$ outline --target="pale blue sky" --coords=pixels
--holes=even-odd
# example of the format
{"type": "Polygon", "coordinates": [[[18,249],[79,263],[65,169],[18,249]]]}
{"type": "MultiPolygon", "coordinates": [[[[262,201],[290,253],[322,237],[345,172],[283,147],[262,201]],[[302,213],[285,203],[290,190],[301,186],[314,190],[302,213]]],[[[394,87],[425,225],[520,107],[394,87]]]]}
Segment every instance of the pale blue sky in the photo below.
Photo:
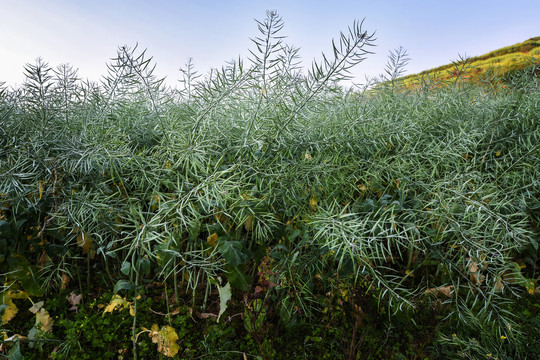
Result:
{"type": "Polygon", "coordinates": [[[332,40],[356,20],[365,19],[364,28],[370,32],[376,31],[375,54],[354,69],[355,81],[362,83],[366,77],[382,73],[389,51],[403,46],[408,52],[411,59],[406,73],[414,73],[448,63],[462,55],[474,56],[540,35],[540,0],[478,0],[422,1],[418,0],[298,1],[252,1],[156,0],[152,1],[132,0],[0,0],[0,80],[10,85],[20,84],[23,80],[24,63],[35,63],[35,59],[40,56],[52,66],[68,63],[79,69],[79,76],[96,80],[107,73],[105,63],[116,54],[117,46],[137,44],[157,61],[157,75],[167,77],[167,83],[174,85],[179,77],[179,70],[191,56],[198,71],[204,73],[211,67],[219,67],[227,61],[240,55],[246,58],[252,45],[250,39],[259,35],[254,19],[263,20],[267,9],[277,10],[286,24],[282,34],[287,36],[286,42],[302,49],[300,53],[307,66],[313,58],[320,59],[321,50],[330,53],[332,40]]]}

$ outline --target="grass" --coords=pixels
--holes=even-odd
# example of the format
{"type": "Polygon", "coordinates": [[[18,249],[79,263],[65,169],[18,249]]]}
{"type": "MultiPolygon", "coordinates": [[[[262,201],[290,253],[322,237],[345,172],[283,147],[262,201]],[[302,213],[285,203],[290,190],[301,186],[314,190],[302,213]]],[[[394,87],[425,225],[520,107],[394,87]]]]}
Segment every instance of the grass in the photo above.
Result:
{"type": "Polygon", "coordinates": [[[405,76],[398,78],[406,86],[416,86],[427,78],[434,83],[442,83],[455,81],[458,78],[465,78],[475,82],[498,82],[502,79],[509,77],[513,74],[537,64],[540,54],[540,37],[535,37],[520,43],[499,49],[480,56],[472,57],[461,56],[455,61],[449,64],[415,74],[405,76]]]}
{"type": "MultiPolygon", "coordinates": [[[[126,357],[170,356],[176,348],[179,357],[208,356],[230,358],[243,354],[278,359],[290,347],[316,358],[330,351],[334,358],[440,358],[443,351],[445,358],[536,358],[530,353],[533,328],[521,325],[515,314],[517,304],[537,304],[540,142],[537,64],[494,84],[454,81],[446,87],[434,87],[435,80],[410,89],[396,81],[407,58],[402,51],[390,58],[387,83],[365,92],[346,90],[338,85],[367,56],[374,39],[357,22],[334,43],[334,52],[304,71],[297,66],[298,50],[282,42],[283,19],[269,11],[248,60],[239,59],[199,76],[189,61],[182,73],[183,89],[170,90],[153,74],[154,64],[144,51],[121,47],[100,84],[80,80],[72,66],[50,67],[42,60],[26,67],[27,81],[19,90],[2,87],[0,107],[0,189],[2,209],[0,215],[3,331],[12,359],[18,351],[39,358],[37,347],[28,347],[22,335],[39,342],[41,337],[62,342],[60,358],[80,357],[94,348],[67,329],[79,321],[85,334],[101,334],[126,357]],[[115,316],[91,309],[97,300],[102,308],[112,304],[112,292],[121,296],[125,325],[116,330],[97,318],[115,316]],[[52,307],[71,292],[83,295],[79,316],[52,307]],[[45,300],[39,317],[23,311],[27,303],[45,300]],[[48,314],[62,318],[47,332],[48,314]],[[174,340],[166,325],[185,337],[174,340]],[[114,342],[113,330],[122,332],[122,342],[114,342]],[[152,298],[160,310],[147,308],[152,298]]],[[[45,351],[54,351],[54,345],[44,342],[45,351]]],[[[529,311],[531,325],[537,313],[529,311]]]]}

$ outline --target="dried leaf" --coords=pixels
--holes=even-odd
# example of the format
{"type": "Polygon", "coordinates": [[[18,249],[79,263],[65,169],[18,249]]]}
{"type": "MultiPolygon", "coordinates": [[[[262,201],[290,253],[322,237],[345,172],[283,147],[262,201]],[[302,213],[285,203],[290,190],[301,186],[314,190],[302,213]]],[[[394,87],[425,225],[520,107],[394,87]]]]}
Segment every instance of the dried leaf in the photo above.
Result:
{"type": "MultiPolygon", "coordinates": [[[[52,329],[54,321],[50,316],[47,310],[43,308],[44,302],[40,301],[41,302],[34,303],[32,307],[28,310],[36,315],[36,319],[34,329],[39,329],[44,332],[52,333],[52,329]]],[[[37,330],[33,330],[34,332],[37,330]]]]}
{"type": "Polygon", "coordinates": [[[214,233],[207,237],[207,243],[213,247],[215,247],[217,243],[218,239],[218,235],[215,231],[214,233]]]}
{"type": "Polygon", "coordinates": [[[35,327],[38,328],[41,323],[41,331],[49,333],[53,333],[52,332],[54,321],[52,317],[51,318],[47,310],[43,308],[41,308],[36,314],[36,320],[35,327]]]}
{"type": "Polygon", "coordinates": [[[178,336],[176,332],[173,327],[167,326],[163,326],[160,331],[157,324],[154,324],[149,332],[149,336],[152,340],[153,343],[157,343],[158,347],[158,351],[164,355],[170,357],[174,357],[178,353],[179,349],[179,345],[177,344],[178,336]]]}
{"type": "Polygon", "coordinates": [[[78,312],[78,306],[76,305],[79,305],[82,299],[82,294],[77,295],[73,292],[71,292],[69,296],[66,297],[67,300],[69,304],[73,305],[72,306],[69,310],[78,312]]]}
{"type": "Polygon", "coordinates": [[[474,284],[479,285],[484,281],[485,277],[484,275],[478,276],[479,270],[479,264],[475,261],[471,261],[469,267],[470,279],[474,284]]]}
{"type": "Polygon", "coordinates": [[[196,313],[196,316],[201,319],[206,319],[212,317],[217,317],[218,315],[211,313],[196,313]]]}
{"type": "MultiPolygon", "coordinates": [[[[3,336],[4,343],[0,343],[0,354],[2,354],[9,349],[10,343],[11,341],[16,340],[23,340],[27,339],[27,337],[17,334],[8,337],[6,332],[2,331],[3,336]],[[6,347],[4,346],[7,345],[6,347]]],[[[12,349],[8,355],[7,359],[9,360],[16,359],[18,358],[12,355],[13,351],[13,347],[12,349]]],[[[22,354],[19,358],[18,359],[22,359],[22,354]]]]}
{"type": "Polygon", "coordinates": [[[65,290],[71,279],[70,278],[66,273],[62,273],[61,277],[62,281],[61,286],[61,290],[65,290]]]}
{"type": "Polygon", "coordinates": [[[504,286],[502,280],[502,276],[499,276],[497,280],[497,282],[495,286],[495,292],[501,292],[503,290],[504,286]]]}
{"type": "Polygon", "coordinates": [[[218,286],[219,295],[220,299],[220,308],[217,320],[218,323],[222,314],[224,313],[227,308],[227,303],[231,298],[232,294],[231,293],[231,287],[229,282],[225,286],[221,287],[218,286]]]}
{"type": "Polygon", "coordinates": [[[45,251],[46,250],[42,250],[42,253],[39,259],[38,260],[37,264],[42,267],[51,262],[51,259],[45,251]]]}
{"type": "Polygon", "coordinates": [[[44,303],[43,301],[39,301],[41,302],[34,303],[32,307],[28,309],[30,310],[29,311],[33,313],[33,314],[37,314],[39,310],[43,307],[44,303]]]}
{"type": "Polygon", "coordinates": [[[432,294],[436,296],[443,295],[449,298],[452,297],[452,291],[454,288],[453,284],[449,286],[444,286],[433,288],[428,289],[423,293],[428,294],[432,294]]]}

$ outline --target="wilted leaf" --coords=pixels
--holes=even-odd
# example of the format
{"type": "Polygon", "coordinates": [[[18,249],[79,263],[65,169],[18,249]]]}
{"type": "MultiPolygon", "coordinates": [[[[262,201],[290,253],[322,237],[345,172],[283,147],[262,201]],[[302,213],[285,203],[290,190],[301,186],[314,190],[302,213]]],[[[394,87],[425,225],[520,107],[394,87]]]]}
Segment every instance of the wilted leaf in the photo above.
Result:
{"type": "Polygon", "coordinates": [[[38,314],[36,313],[43,307],[44,303],[43,301],[39,301],[41,302],[34,303],[32,307],[28,309],[28,310],[34,314],[38,314]]]}
{"type": "Polygon", "coordinates": [[[469,265],[468,268],[469,266],[470,279],[474,284],[479,285],[484,281],[485,277],[484,275],[478,276],[479,272],[479,265],[476,261],[472,261],[469,265]]]}
{"type": "Polygon", "coordinates": [[[497,282],[495,286],[495,292],[501,292],[503,290],[504,286],[502,280],[502,276],[499,276],[497,280],[497,282]]]}
{"type": "Polygon", "coordinates": [[[123,309],[130,307],[130,313],[133,316],[131,308],[132,306],[131,302],[127,301],[126,299],[121,297],[118,295],[114,295],[110,303],[106,306],[102,316],[104,316],[106,312],[107,313],[112,313],[117,307],[121,307],[123,309]]]}
{"type": "Polygon", "coordinates": [[[38,260],[37,264],[42,267],[51,262],[51,259],[45,251],[46,250],[42,250],[42,253],[39,259],[38,260]]]}
{"type": "Polygon", "coordinates": [[[221,316],[225,311],[227,308],[227,302],[231,299],[232,293],[231,295],[231,290],[230,283],[227,283],[225,286],[221,287],[218,286],[219,295],[220,299],[220,308],[217,320],[218,323],[221,316]]]}
{"type": "Polygon", "coordinates": [[[248,215],[244,223],[244,227],[246,231],[251,231],[251,230],[253,226],[253,215],[249,214],[251,215],[248,215]]]}
{"type": "Polygon", "coordinates": [[[201,319],[205,319],[213,317],[217,317],[218,315],[211,313],[200,313],[196,312],[195,314],[197,318],[201,319]]]}
{"type": "Polygon", "coordinates": [[[0,298],[1,299],[0,304],[6,305],[4,312],[2,316],[2,324],[6,324],[8,322],[17,314],[18,310],[17,306],[13,303],[12,299],[21,299],[28,298],[28,294],[23,291],[13,291],[9,290],[2,294],[0,298]]]}
{"type": "Polygon", "coordinates": [[[39,193],[39,200],[42,200],[43,192],[43,183],[44,183],[43,181],[39,181],[38,187],[39,193]]]}
{"type": "Polygon", "coordinates": [[[160,198],[158,194],[154,194],[150,199],[150,207],[152,211],[154,211],[158,210],[159,206],[159,202],[160,198]]]}
{"type": "Polygon", "coordinates": [[[78,234],[77,239],[77,245],[80,246],[85,254],[88,254],[89,252],[92,248],[93,241],[91,237],[81,232],[81,233],[78,234]]]}
{"type": "Polygon", "coordinates": [[[207,239],[207,243],[213,247],[215,247],[217,243],[218,238],[218,234],[215,232],[208,236],[207,239]]]}
{"type": "Polygon", "coordinates": [[[2,316],[2,325],[7,323],[15,316],[18,311],[18,309],[14,303],[13,302],[11,298],[4,298],[4,305],[7,305],[2,316]]]}
{"type": "Polygon", "coordinates": [[[9,291],[3,295],[6,296],[6,295],[12,299],[25,299],[29,297],[27,292],[18,290],[14,290],[16,291],[9,291]]]}
{"type": "Polygon", "coordinates": [[[451,294],[454,287],[455,286],[452,285],[448,286],[444,286],[433,288],[428,289],[423,293],[428,294],[432,294],[436,296],[443,295],[449,298],[452,296],[451,294]]]}
{"type": "Polygon", "coordinates": [[[70,277],[65,273],[62,273],[61,277],[62,281],[61,286],[61,290],[65,290],[70,281],[70,277]]]}
{"type": "Polygon", "coordinates": [[[317,198],[314,196],[312,196],[309,201],[310,209],[313,211],[317,211],[317,198]]]}
{"type": "MultiPolygon", "coordinates": [[[[18,334],[13,335],[9,337],[7,336],[7,332],[5,331],[1,331],[3,332],[0,332],[3,336],[3,338],[0,338],[0,340],[6,341],[3,343],[0,342],[0,354],[3,354],[11,345],[11,341],[26,338],[18,334]]],[[[15,341],[15,345],[16,344],[20,343],[17,341],[15,341]]]]}
{"type": "Polygon", "coordinates": [[[35,323],[34,330],[30,332],[29,337],[33,337],[33,336],[38,328],[43,332],[52,333],[52,329],[54,321],[50,316],[47,310],[43,308],[44,302],[40,301],[41,302],[34,303],[32,307],[28,310],[36,315],[36,319],[35,323]]]}
{"type": "Polygon", "coordinates": [[[78,311],[78,305],[82,299],[82,294],[77,295],[73,292],[71,292],[69,296],[66,297],[67,301],[73,306],[68,310],[74,311],[78,311]]]}
{"type": "Polygon", "coordinates": [[[52,333],[52,329],[54,322],[53,318],[51,317],[50,316],[47,310],[43,308],[41,308],[36,314],[36,322],[35,327],[38,328],[41,323],[41,331],[49,333],[52,333]]]}
{"type": "Polygon", "coordinates": [[[254,293],[252,294],[256,295],[263,291],[263,288],[261,286],[257,285],[254,290],[254,293]]]}
{"type": "Polygon", "coordinates": [[[159,328],[157,324],[154,324],[149,332],[149,335],[153,343],[157,343],[158,347],[158,351],[164,355],[170,357],[174,357],[178,353],[179,349],[179,345],[177,344],[178,336],[176,332],[172,327],[168,326],[164,326],[158,331],[159,328]]]}

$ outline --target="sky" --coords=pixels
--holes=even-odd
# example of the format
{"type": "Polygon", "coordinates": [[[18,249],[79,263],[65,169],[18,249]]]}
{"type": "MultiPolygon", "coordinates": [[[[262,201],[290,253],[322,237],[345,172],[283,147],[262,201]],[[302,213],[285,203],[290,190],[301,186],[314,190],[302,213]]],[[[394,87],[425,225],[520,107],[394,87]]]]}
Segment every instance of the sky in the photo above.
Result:
{"type": "Polygon", "coordinates": [[[375,35],[375,47],[369,49],[374,53],[353,69],[354,83],[365,83],[366,79],[383,73],[390,51],[403,47],[411,59],[406,69],[408,75],[446,64],[463,56],[475,56],[540,35],[540,0],[454,0],[450,1],[430,0],[337,0],[329,1],[307,0],[296,1],[228,0],[217,1],[197,0],[156,0],[152,1],[132,0],[0,0],[0,81],[15,87],[24,82],[24,67],[26,63],[34,64],[39,56],[53,67],[67,63],[78,69],[80,78],[98,81],[107,71],[106,65],[116,54],[118,47],[125,45],[147,51],[157,65],[155,73],[158,77],[166,77],[166,83],[175,88],[180,75],[179,71],[191,57],[198,73],[204,74],[212,68],[219,68],[232,58],[248,58],[250,49],[255,49],[250,39],[260,35],[255,20],[265,20],[267,10],[276,10],[285,23],[281,34],[286,36],[285,42],[299,48],[304,67],[309,66],[313,60],[322,60],[321,52],[331,55],[331,42],[357,20],[363,20],[363,29],[375,35]]]}

